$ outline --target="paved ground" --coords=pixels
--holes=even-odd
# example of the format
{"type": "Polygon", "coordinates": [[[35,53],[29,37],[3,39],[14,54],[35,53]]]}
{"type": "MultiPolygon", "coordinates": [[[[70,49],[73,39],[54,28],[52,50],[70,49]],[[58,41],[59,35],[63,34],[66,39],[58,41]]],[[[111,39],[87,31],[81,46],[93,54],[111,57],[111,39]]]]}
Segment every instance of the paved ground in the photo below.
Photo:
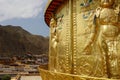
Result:
{"type": "Polygon", "coordinates": [[[42,80],[40,76],[21,76],[20,80],[42,80]]]}

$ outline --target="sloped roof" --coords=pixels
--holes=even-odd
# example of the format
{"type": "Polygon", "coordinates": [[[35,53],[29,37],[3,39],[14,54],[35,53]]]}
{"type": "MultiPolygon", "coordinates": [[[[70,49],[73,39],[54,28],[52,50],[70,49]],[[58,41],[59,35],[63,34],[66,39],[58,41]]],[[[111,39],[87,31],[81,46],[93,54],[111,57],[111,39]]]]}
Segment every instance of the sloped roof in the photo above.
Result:
{"type": "Polygon", "coordinates": [[[64,0],[50,0],[48,3],[48,4],[45,11],[44,18],[45,16],[45,21],[49,27],[50,20],[53,12],[54,13],[56,11],[57,7],[61,5],[64,0]]]}

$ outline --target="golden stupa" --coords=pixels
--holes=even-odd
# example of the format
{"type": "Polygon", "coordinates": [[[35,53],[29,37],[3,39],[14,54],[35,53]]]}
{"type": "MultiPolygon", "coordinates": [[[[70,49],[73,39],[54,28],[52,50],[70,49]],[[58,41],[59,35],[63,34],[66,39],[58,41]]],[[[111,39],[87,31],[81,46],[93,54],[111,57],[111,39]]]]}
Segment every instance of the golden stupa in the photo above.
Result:
{"type": "Polygon", "coordinates": [[[49,70],[40,69],[40,74],[42,78],[42,80],[120,80],[120,33],[119,35],[120,29],[120,0],[50,0],[47,8],[45,12],[45,20],[48,26],[50,26],[50,33],[49,60],[49,70]]]}

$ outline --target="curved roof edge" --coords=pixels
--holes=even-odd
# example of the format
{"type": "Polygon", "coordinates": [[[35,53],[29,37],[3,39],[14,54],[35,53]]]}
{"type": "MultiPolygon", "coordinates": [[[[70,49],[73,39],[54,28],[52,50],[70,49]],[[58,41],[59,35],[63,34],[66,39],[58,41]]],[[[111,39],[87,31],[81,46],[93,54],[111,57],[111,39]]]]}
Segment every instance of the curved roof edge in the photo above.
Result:
{"type": "Polygon", "coordinates": [[[44,17],[45,21],[49,27],[50,20],[52,16],[52,14],[56,11],[57,7],[61,5],[61,3],[65,0],[49,0],[46,7],[44,17]]]}

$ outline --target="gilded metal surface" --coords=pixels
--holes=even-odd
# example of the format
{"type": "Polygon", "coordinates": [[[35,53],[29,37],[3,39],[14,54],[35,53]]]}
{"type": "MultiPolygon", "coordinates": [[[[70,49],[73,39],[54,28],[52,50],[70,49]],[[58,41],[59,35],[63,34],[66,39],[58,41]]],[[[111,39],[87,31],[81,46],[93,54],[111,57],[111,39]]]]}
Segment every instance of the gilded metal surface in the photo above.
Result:
{"type": "Polygon", "coordinates": [[[106,71],[106,75],[107,74],[109,78],[120,78],[120,72],[119,63],[120,65],[119,61],[119,57],[120,57],[119,53],[117,49],[117,46],[119,42],[120,24],[118,20],[119,11],[120,7],[119,6],[115,6],[115,8],[113,7],[115,3],[115,0],[109,0],[107,1],[101,0],[101,5],[100,7],[96,9],[96,13],[95,16],[97,21],[98,19],[98,23],[96,20],[95,24],[97,24],[99,28],[98,27],[99,33],[97,32],[95,33],[98,33],[97,41],[96,42],[99,47],[100,50],[104,61],[105,63],[106,69],[105,67],[106,71]]]}
{"type": "Polygon", "coordinates": [[[76,66],[77,74],[77,75],[81,75],[83,76],[85,75],[97,77],[107,77],[107,76],[104,69],[104,63],[101,58],[99,51],[98,49],[97,52],[95,52],[97,45],[94,46],[92,43],[95,41],[93,40],[97,41],[94,38],[97,36],[96,31],[97,31],[97,27],[95,26],[98,26],[94,24],[94,20],[95,12],[97,7],[99,4],[98,3],[100,2],[97,0],[92,1],[94,2],[85,3],[84,1],[80,0],[79,0],[75,3],[77,3],[76,7],[77,9],[77,16],[76,14],[77,18],[77,54],[76,52],[77,58],[76,57],[77,63],[77,68],[76,66]],[[86,4],[90,4],[87,6],[82,6],[78,4],[84,4],[82,3],[86,4]],[[82,12],[80,11],[81,9],[82,11],[82,12]],[[96,4],[97,4],[98,4],[97,6],[96,4]]]}
{"type": "MultiPolygon", "coordinates": [[[[49,79],[50,80],[62,80],[62,78],[67,78],[64,80],[88,80],[86,79],[95,80],[109,80],[107,79],[98,79],[101,78],[120,79],[120,33],[120,8],[119,3],[120,5],[120,0],[67,0],[57,8],[54,12],[52,18],[50,22],[50,43],[49,64],[49,70],[53,72],[47,72],[41,71],[44,72],[42,73],[47,75],[46,77],[51,76],[49,77],[57,76],[52,79],[49,79]],[[67,74],[62,75],[58,73],[67,73],[77,75],[81,75],[74,78],[73,79],[72,75],[66,76],[67,74]],[[87,76],[86,78],[82,77],[80,76],[87,76]],[[92,77],[98,77],[96,78],[90,78],[92,77]]],[[[47,78],[42,80],[48,80],[47,78]]],[[[41,75],[44,77],[45,78],[45,75],[41,75]]]]}
{"type": "Polygon", "coordinates": [[[68,0],[66,0],[66,2],[65,3],[61,5],[62,9],[60,8],[55,12],[57,13],[53,15],[56,15],[51,17],[53,17],[50,22],[51,33],[49,34],[51,34],[50,45],[51,43],[50,48],[51,46],[50,51],[50,56],[49,60],[51,63],[49,64],[49,68],[53,70],[51,71],[67,73],[71,73],[72,66],[71,55],[71,42],[70,35],[71,37],[70,33],[71,35],[70,30],[70,21],[69,17],[70,19],[69,6],[70,6],[68,0]],[[54,68],[53,68],[53,64],[54,66],[54,68]],[[54,69],[56,69],[54,70],[52,69],[54,69]],[[55,20],[52,20],[53,19],[55,20]]]}
{"type": "Polygon", "coordinates": [[[100,78],[87,76],[82,76],[70,74],[61,73],[57,72],[52,72],[47,70],[39,69],[40,70],[40,74],[42,78],[42,80],[120,80],[118,79],[114,79],[100,78]]]}
{"type": "Polygon", "coordinates": [[[72,36],[73,34],[72,38],[73,42],[72,43],[73,47],[72,48],[72,52],[73,56],[72,54],[73,58],[72,56],[73,60],[72,58],[73,66],[73,74],[77,74],[77,67],[76,69],[77,65],[77,54],[76,56],[77,50],[77,45],[76,47],[77,43],[77,35],[76,37],[77,33],[77,27],[76,16],[77,18],[76,13],[76,1],[72,0],[72,4],[73,2],[72,6],[73,4],[72,9],[73,7],[72,12],[72,18],[73,16],[72,21],[73,22],[72,29],[72,36]]]}
{"type": "MultiPolygon", "coordinates": [[[[82,75],[86,75],[100,77],[116,78],[120,78],[119,71],[120,73],[119,65],[120,67],[119,58],[120,56],[118,51],[119,39],[119,27],[120,27],[118,19],[119,17],[119,6],[114,1],[116,0],[101,0],[101,4],[100,2],[96,2],[101,6],[92,7],[93,6],[89,7],[91,5],[95,6],[90,1],[89,6],[83,6],[82,5],[83,11],[83,12],[78,13],[78,19],[77,24],[79,25],[78,28],[78,29],[82,29],[82,33],[81,31],[76,32],[78,33],[77,41],[78,39],[78,54],[76,55],[80,56],[77,58],[78,63],[77,61],[78,68],[77,66],[77,74],[82,75]]],[[[80,1],[82,0],[78,0],[80,1]]]]}
{"type": "Polygon", "coordinates": [[[50,52],[49,57],[49,64],[53,64],[51,65],[49,65],[49,70],[52,71],[56,71],[57,64],[56,60],[57,62],[57,51],[58,37],[57,31],[56,27],[57,29],[57,24],[55,18],[52,18],[50,24],[51,29],[50,30],[50,35],[51,33],[50,38],[50,50],[49,54],[50,52]]]}

